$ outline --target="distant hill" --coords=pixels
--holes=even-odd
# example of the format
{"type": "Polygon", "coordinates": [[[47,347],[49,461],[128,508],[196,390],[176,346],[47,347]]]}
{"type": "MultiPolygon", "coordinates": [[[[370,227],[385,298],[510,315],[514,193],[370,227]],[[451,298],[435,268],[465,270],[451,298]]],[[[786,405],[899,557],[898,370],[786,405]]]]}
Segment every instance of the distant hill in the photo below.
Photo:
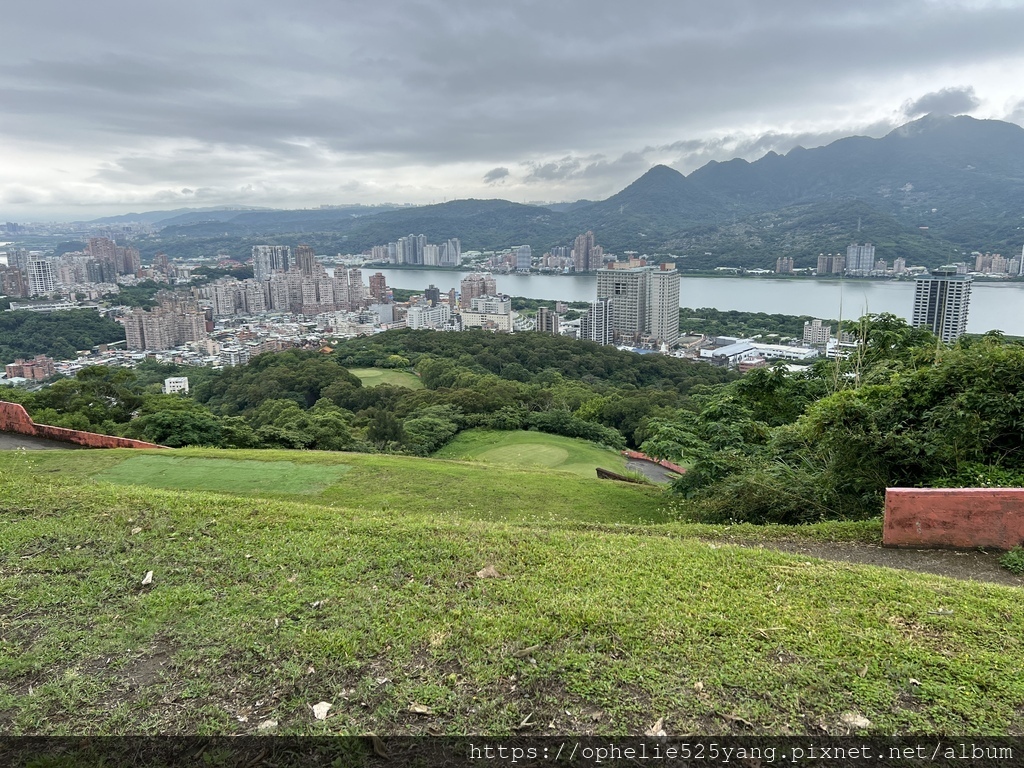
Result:
{"type": "Polygon", "coordinates": [[[189,221],[227,220],[245,211],[268,211],[273,209],[265,208],[238,206],[228,207],[182,208],[171,210],[134,213],[99,218],[80,223],[101,225],[106,224],[118,224],[136,222],[151,224],[166,224],[176,219],[189,221]]]}
{"type": "Polygon", "coordinates": [[[200,223],[201,212],[190,211],[168,221],[159,238],[195,241],[206,237],[205,249],[225,248],[232,238],[303,238],[328,250],[358,252],[408,234],[424,234],[432,241],[459,236],[465,248],[492,249],[530,243],[536,251],[570,243],[579,232],[594,230],[598,242],[611,252],[670,253],[699,268],[722,266],[769,267],[781,253],[796,256],[798,266],[812,266],[818,252],[843,250],[853,240],[879,245],[879,256],[890,261],[901,254],[913,263],[935,266],[962,252],[978,249],[1016,253],[1024,242],[1024,128],[1010,123],[959,116],[930,115],[906,124],[879,139],[852,136],[815,149],[795,148],[784,156],[771,152],[756,161],[712,162],[686,176],[666,166],[655,166],[626,188],[605,200],[536,206],[500,200],[461,200],[421,207],[362,206],[296,211],[254,211],[210,214],[200,223]]]}
{"type": "Polygon", "coordinates": [[[723,163],[709,163],[686,177],[697,188],[721,202],[729,212],[743,214],[774,210],[795,204],[861,200],[913,227],[925,226],[966,247],[985,247],[984,234],[976,231],[971,222],[984,222],[990,228],[1008,218],[1019,224],[1024,207],[1024,128],[1010,123],[961,116],[929,115],[900,127],[881,138],[849,137],[815,149],[796,148],[783,157],[772,152],[752,164],[738,159],[723,163]]]}

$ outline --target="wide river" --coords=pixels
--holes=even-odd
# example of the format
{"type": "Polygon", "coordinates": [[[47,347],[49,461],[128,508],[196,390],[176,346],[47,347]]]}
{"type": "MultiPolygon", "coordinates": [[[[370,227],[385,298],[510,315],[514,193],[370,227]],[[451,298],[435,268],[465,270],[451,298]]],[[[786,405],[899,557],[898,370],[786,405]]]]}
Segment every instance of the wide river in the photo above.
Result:
{"type": "MultiPolygon", "coordinates": [[[[841,312],[843,319],[854,319],[866,313],[888,312],[909,320],[912,310],[914,281],[783,279],[744,277],[684,277],[680,280],[680,305],[686,307],[816,316],[825,319],[838,319],[841,312]]],[[[972,288],[968,330],[975,334],[998,328],[1008,335],[1024,336],[1024,283],[1003,283],[975,281],[972,288]]],[[[495,275],[499,292],[514,296],[563,301],[594,301],[596,296],[596,277],[592,275],[500,275],[495,275]]],[[[446,292],[451,288],[458,290],[460,280],[471,272],[422,269],[375,269],[363,268],[363,281],[376,271],[384,272],[391,288],[422,290],[431,284],[446,292]]]]}

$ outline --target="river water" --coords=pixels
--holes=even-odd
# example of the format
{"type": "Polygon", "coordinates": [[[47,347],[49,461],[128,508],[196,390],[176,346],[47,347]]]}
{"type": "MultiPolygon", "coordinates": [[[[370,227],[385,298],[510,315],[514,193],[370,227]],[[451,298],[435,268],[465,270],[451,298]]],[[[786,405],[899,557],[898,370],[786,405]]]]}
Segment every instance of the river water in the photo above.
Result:
{"type": "MultiPolygon", "coordinates": [[[[680,304],[685,307],[816,316],[825,319],[855,319],[866,313],[888,312],[909,320],[912,311],[914,282],[854,279],[832,280],[805,278],[781,279],[753,277],[690,277],[683,275],[680,282],[680,304]]],[[[974,334],[996,329],[1010,335],[1024,336],[1024,283],[974,281],[967,329],[974,334]]],[[[562,301],[594,301],[596,297],[596,277],[592,275],[500,275],[495,275],[498,290],[508,295],[562,301]]],[[[427,269],[379,269],[363,268],[364,283],[370,273],[384,272],[390,287],[411,290],[422,290],[431,284],[446,292],[452,288],[458,289],[460,280],[471,272],[427,269]]]]}

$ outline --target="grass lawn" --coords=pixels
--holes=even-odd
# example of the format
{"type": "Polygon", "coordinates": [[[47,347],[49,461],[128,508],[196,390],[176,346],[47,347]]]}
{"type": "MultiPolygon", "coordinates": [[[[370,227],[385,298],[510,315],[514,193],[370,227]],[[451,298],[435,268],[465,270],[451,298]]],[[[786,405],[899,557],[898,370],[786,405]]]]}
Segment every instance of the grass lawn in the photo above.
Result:
{"type": "Polygon", "coordinates": [[[40,477],[74,476],[82,483],[106,482],[178,490],[208,490],[250,495],[294,496],[298,500],[311,496],[320,504],[383,514],[426,513],[438,518],[516,522],[534,524],[594,524],[639,525],[670,522],[674,517],[666,492],[660,488],[605,481],[543,471],[525,472],[520,468],[420,458],[350,453],[270,451],[210,451],[198,449],[180,449],[172,451],[109,450],[84,452],[81,461],[68,462],[66,451],[20,452],[23,464],[40,477]]]}
{"type": "MultiPolygon", "coordinates": [[[[451,462],[340,454],[265,452],[268,468],[290,460],[298,467],[352,465],[337,483],[314,495],[289,497],[195,492],[99,482],[96,476],[124,462],[130,451],[9,452],[0,457],[0,729],[7,734],[245,734],[272,720],[265,734],[399,734],[638,734],[660,719],[668,734],[844,734],[843,715],[854,712],[870,721],[857,734],[1021,734],[1024,705],[1024,602],[1015,588],[825,561],[697,539],[691,527],[515,517],[504,495],[534,484],[547,505],[573,510],[585,487],[599,489],[579,507],[600,505],[601,493],[629,491],[616,502],[640,505],[652,490],[574,478],[564,473],[511,471],[451,462]],[[471,502],[505,512],[475,519],[457,509],[471,502]],[[380,493],[388,485],[395,502],[383,505],[371,495],[374,476],[380,493]],[[310,708],[321,701],[332,705],[325,720],[316,720],[310,708]],[[440,514],[435,509],[446,493],[452,508],[440,514]]],[[[226,451],[180,451],[184,458],[221,462],[226,451]]],[[[246,470],[258,452],[226,452],[246,470]]]]}
{"type": "Polygon", "coordinates": [[[206,458],[157,453],[129,456],[119,463],[94,475],[95,479],[112,483],[141,485],[174,490],[208,490],[235,493],[264,493],[309,494],[315,493],[340,480],[350,467],[344,465],[322,466],[295,463],[290,461],[249,461],[226,458],[206,458]]]}
{"type": "Polygon", "coordinates": [[[379,368],[350,368],[349,371],[360,379],[364,386],[370,387],[385,384],[413,389],[422,389],[423,385],[420,379],[415,374],[400,370],[379,368]]]}
{"type": "Polygon", "coordinates": [[[544,468],[570,472],[594,479],[596,466],[616,471],[625,471],[626,459],[617,452],[588,441],[530,431],[498,431],[474,429],[462,432],[453,440],[434,454],[435,458],[475,460],[506,467],[544,468]]]}

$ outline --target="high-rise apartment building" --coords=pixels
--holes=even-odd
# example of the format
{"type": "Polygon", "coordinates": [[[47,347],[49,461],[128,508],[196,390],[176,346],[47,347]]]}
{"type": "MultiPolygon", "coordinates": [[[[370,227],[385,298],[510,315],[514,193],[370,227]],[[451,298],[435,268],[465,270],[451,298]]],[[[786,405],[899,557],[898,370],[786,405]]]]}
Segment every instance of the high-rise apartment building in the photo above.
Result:
{"type": "Polygon", "coordinates": [[[536,329],[538,332],[552,335],[559,335],[560,325],[560,319],[558,314],[553,310],[547,307],[542,306],[538,308],[536,324],[536,329]]]}
{"type": "Polygon", "coordinates": [[[820,319],[815,319],[812,321],[805,321],[803,329],[802,343],[806,346],[826,346],[831,338],[831,326],[820,319]]]}
{"type": "Polygon", "coordinates": [[[777,258],[775,271],[779,274],[792,274],[794,267],[794,258],[782,256],[777,258]]]}
{"type": "Polygon", "coordinates": [[[573,249],[573,259],[576,271],[580,272],[594,270],[601,266],[600,261],[596,260],[594,252],[595,244],[595,238],[592,230],[578,236],[575,241],[573,249]]]}
{"type": "Polygon", "coordinates": [[[531,268],[532,262],[531,246],[527,245],[516,246],[515,252],[516,256],[516,269],[519,271],[527,271],[531,268]]]}
{"type": "Polygon", "coordinates": [[[496,286],[496,282],[493,276],[488,273],[474,273],[467,276],[460,281],[460,306],[467,310],[471,305],[472,299],[481,296],[491,296],[497,293],[496,286]]]}
{"type": "Polygon", "coordinates": [[[916,278],[912,322],[913,327],[927,328],[937,335],[943,342],[950,343],[954,341],[966,332],[972,280],[970,276],[958,273],[956,266],[948,265],[932,270],[930,275],[916,278]]]}
{"type": "Polygon", "coordinates": [[[674,345],[679,340],[680,282],[680,276],[673,263],[662,263],[650,273],[648,281],[648,292],[646,333],[660,344],[674,345]]]}
{"type": "Polygon", "coordinates": [[[386,281],[386,276],[379,272],[369,276],[369,295],[374,303],[383,304],[388,302],[388,287],[386,281]]]}
{"type": "Polygon", "coordinates": [[[612,308],[613,298],[599,298],[596,302],[592,303],[586,314],[581,317],[580,330],[580,338],[604,345],[609,345],[613,343],[614,334],[612,324],[612,308]]]}
{"type": "Polygon", "coordinates": [[[648,283],[651,270],[645,266],[627,269],[602,269],[597,271],[597,299],[611,298],[611,325],[615,336],[625,341],[636,342],[645,333],[647,320],[648,283]]]}
{"type": "Polygon", "coordinates": [[[304,277],[312,277],[317,273],[319,264],[316,260],[314,249],[307,245],[298,245],[295,249],[294,255],[296,267],[304,277]]]}
{"type": "Polygon", "coordinates": [[[48,295],[54,293],[57,285],[56,276],[52,265],[49,261],[42,259],[33,259],[28,262],[27,269],[28,295],[33,296],[48,295]]]}
{"type": "Polygon", "coordinates": [[[656,266],[629,266],[633,264],[645,264],[641,259],[629,262],[620,262],[597,272],[597,299],[610,299],[610,326],[615,338],[625,343],[637,343],[643,340],[673,346],[679,339],[680,276],[673,263],[666,263],[656,266]]]}
{"type": "Polygon", "coordinates": [[[276,271],[288,271],[291,255],[291,250],[289,246],[271,245],[259,245],[252,248],[254,279],[261,282],[268,281],[272,273],[276,271]]]}
{"type": "Polygon", "coordinates": [[[870,242],[863,245],[851,244],[847,250],[845,267],[847,272],[851,274],[869,274],[874,268],[876,260],[875,253],[875,248],[870,242]]]}

